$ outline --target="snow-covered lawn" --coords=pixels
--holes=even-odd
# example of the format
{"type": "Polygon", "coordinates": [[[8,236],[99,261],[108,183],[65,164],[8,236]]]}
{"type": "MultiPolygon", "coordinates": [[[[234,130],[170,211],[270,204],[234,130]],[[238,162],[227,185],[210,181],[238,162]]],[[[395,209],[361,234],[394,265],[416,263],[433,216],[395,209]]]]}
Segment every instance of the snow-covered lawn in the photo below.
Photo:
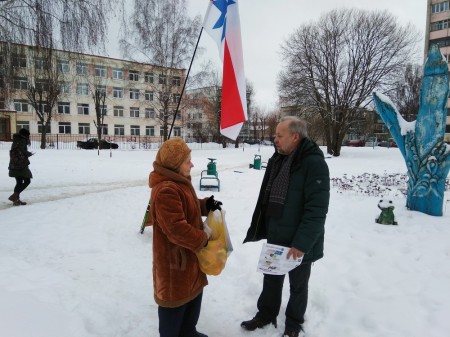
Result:
{"type": "MultiPolygon", "coordinates": [[[[102,152],[79,150],[39,150],[31,159],[31,167],[34,177],[30,186],[20,197],[30,205],[13,207],[7,199],[14,187],[14,180],[8,177],[8,145],[2,144],[0,151],[0,337],[156,337],[158,333],[157,307],[153,301],[152,280],[152,229],[147,229],[143,235],[138,233],[149,195],[147,180],[156,151],[124,151],[102,152]]],[[[305,327],[308,337],[442,337],[450,334],[450,191],[445,194],[444,216],[435,217],[407,210],[404,196],[394,187],[382,197],[352,190],[346,191],[335,186],[331,192],[330,208],[326,224],[325,257],[314,264],[310,284],[310,296],[305,327]],[[398,226],[378,225],[374,220],[379,213],[377,204],[380,198],[393,199],[398,226]]],[[[262,287],[262,275],[255,270],[262,242],[241,245],[249,224],[264,172],[248,168],[256,153],[266,162],[274,150],[271,146],[222,149],[217,145],[210,149],[193,149],[193,183],[199,197],[212,195],[223,202],[234,249],[221,276],[209,277],[209,284],[206,288],[198,329],[211,337],[252,336],[280,337],[284,327],[284,313],[289,285],[285,283],[283,304],[276,330],[272,325],[256,332],[245,332],[240,327],[240,321],[252,318],[256,311],[256,301],[262,287]],[[221,191],[198,191],[200,174],[211,157],[216,158],[221,186],[221,191]]],[[[327,159],[332,177],[358,177],[364,174],[386,175],[407,172],[398,148],[344,148],[340,157],[327,159]]]]}

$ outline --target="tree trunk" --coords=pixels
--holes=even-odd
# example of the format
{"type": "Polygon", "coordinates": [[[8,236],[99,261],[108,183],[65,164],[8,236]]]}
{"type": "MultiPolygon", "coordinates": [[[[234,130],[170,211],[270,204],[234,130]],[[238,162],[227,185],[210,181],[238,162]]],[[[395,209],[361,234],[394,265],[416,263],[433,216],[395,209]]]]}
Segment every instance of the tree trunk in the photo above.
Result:
{"type": "Polygon", "coordinates": [[[41,149],[45,149],[46,147],[46,126],[43,126],[43,130],[41,134],[41,142],[40,147],[41,149]]]}
{"type": "MultiPolygon", "coordinates": [[[[429,215],[436,216],[443,216],[442,208],[443,210],[443,199],[445,188],[445,184],[446,180],[444,176],[443,178],[436,182],[432,184],[429,180],[427,181],[428,185],[419,186],[411,187],[411,189],[408,185],[407,200],[406,205],[408,209],[415,210],[429,215]]],[[[439,172],[437,175],[440,176],[439,172]]]]}

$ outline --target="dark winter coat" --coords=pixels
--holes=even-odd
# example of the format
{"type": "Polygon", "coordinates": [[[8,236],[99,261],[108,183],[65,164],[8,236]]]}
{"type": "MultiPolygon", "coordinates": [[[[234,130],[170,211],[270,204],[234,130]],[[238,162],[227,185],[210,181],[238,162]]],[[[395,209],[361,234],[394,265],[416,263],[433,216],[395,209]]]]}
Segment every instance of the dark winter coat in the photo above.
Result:
{"type": "Polygon", "coordinates": [[[13,141],[11,146],[10,155],[10,160],[8,168],[10,177],[15,177],[32,178],[32,174],[29,168],[30,163],[28,158],[33,154],[27,150],[27,147],[29,142],[28,138],[17,133],[13,135],[13,141]]]}
{"type": "Polygon", "coordinates": [[[203,230],[202,215],[207,215],[206,204],[207,197],[199,201],[190,180],[178,174],[159,165],[155,161],[154,166],[155,170],[150,173],[149,185],[152,189],[151,196],[150,216],[153,227],[153,273],[154,297],[157,304],[163,307],[177,307],[187,303],[199,295],[208,282],[206,276],[200,269],[196,253],[207,244],[207,236],[203,230]]]}
{"type": "Polygon", "coordinates": [[[265,216],[267,205],[263,205],[264,194],[274,161],[281,155],[276,152],[269,160],[250,227],[244,242],[255,241],[266,239],[270,243],[295,248],[305,253],[303,262],[313,262],[323,257],[324,243],[324,228],[329,202],[329,192],[330,186],[329,171],[323,153],[315,143],[307,138],[303,138],[296,150],[290,172],[289,185],[281,217],[265,216]]]}

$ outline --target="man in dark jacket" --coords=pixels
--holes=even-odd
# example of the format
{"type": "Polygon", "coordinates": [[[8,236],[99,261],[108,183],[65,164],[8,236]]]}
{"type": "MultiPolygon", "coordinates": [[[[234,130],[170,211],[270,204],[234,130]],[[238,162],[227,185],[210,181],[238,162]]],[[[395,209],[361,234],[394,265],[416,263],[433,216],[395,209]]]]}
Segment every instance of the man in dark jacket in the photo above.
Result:
{"type": "Polygon", "coordinates": [[[34,154],[27,150],[27,146],[30,145],[30,132],[26,129],[22,128],[18,133],[14,134],[10,152],[10,160],[8,168],[10,177],[14,177],[16,180],[16,184],[14,188],[14,192],[8,199],[13,202],[13,205],[17,206],[22,205],[26,205],[26,203],[20,200],[20,193],[31,183],[32,174],[29,168],[30,163],[28,158],[34,154]]]}
{"type": "MultiPolygon", "coordinates": [[[[290,290],[290,295],[286,310],[285,330],[283,336],[292,337],[298,337],[303,330],[304,316],[306,310],[308,297],[308,285],[312,262],[323,257],[324,231],[325,220],[328,209],[330,183],[328,166],[325,161],[323,153],[317,145],[307,137],[306,121],[291,116],[282,118],[276,129],[275,144],[277,151],[269,160],[250,227],[244,242],[255,241],[266,239],[268,243],[289,247],[288,258],[303,258],[301,265],[289,272],[290,290]]],[[[279,313],[282,299],[282,291],[285,275],[274,275],[264,274],[263,288],[257,303],[258,312],[254,318],[241,323],[241,327],[250,331],[263,327],[271,323],[276,327],[276,319],[279,313]]]]}

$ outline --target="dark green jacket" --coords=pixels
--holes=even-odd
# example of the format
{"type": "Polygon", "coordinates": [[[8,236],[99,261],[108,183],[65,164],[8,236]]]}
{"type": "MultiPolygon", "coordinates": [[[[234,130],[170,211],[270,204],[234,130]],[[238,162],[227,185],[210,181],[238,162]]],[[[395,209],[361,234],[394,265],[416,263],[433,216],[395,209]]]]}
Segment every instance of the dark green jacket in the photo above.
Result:
{"type": "Polygon", "coordinates": [[[11,146],[10,155],[10,160],[8,168],[9,170],[9,176],[13,177],[32,178],[32,174],[28,166],[30,163],[28,159],[33,154],[27,150],[28,143],[28,139],[18,133],[13,135],[13,142],[11,146]]]}
{"type": "Polygon", "coordinates": [[[250,227],[244,242],[255,241],[266,239],[270,243],[290,247],[294,247],[305,253],[303,262],[313,262],[323,257],[324,243],[324,228],[329,202],[330,179],[328,167],[325,161],[323,153],[316,143],[304,137],[296,150],[290,172],[289,185],[281,217],[270,217],[265,215],[267,205],[262,204],[265,191],[274,161],[281,155],[276,152],[269,160],[250,227]]]}

